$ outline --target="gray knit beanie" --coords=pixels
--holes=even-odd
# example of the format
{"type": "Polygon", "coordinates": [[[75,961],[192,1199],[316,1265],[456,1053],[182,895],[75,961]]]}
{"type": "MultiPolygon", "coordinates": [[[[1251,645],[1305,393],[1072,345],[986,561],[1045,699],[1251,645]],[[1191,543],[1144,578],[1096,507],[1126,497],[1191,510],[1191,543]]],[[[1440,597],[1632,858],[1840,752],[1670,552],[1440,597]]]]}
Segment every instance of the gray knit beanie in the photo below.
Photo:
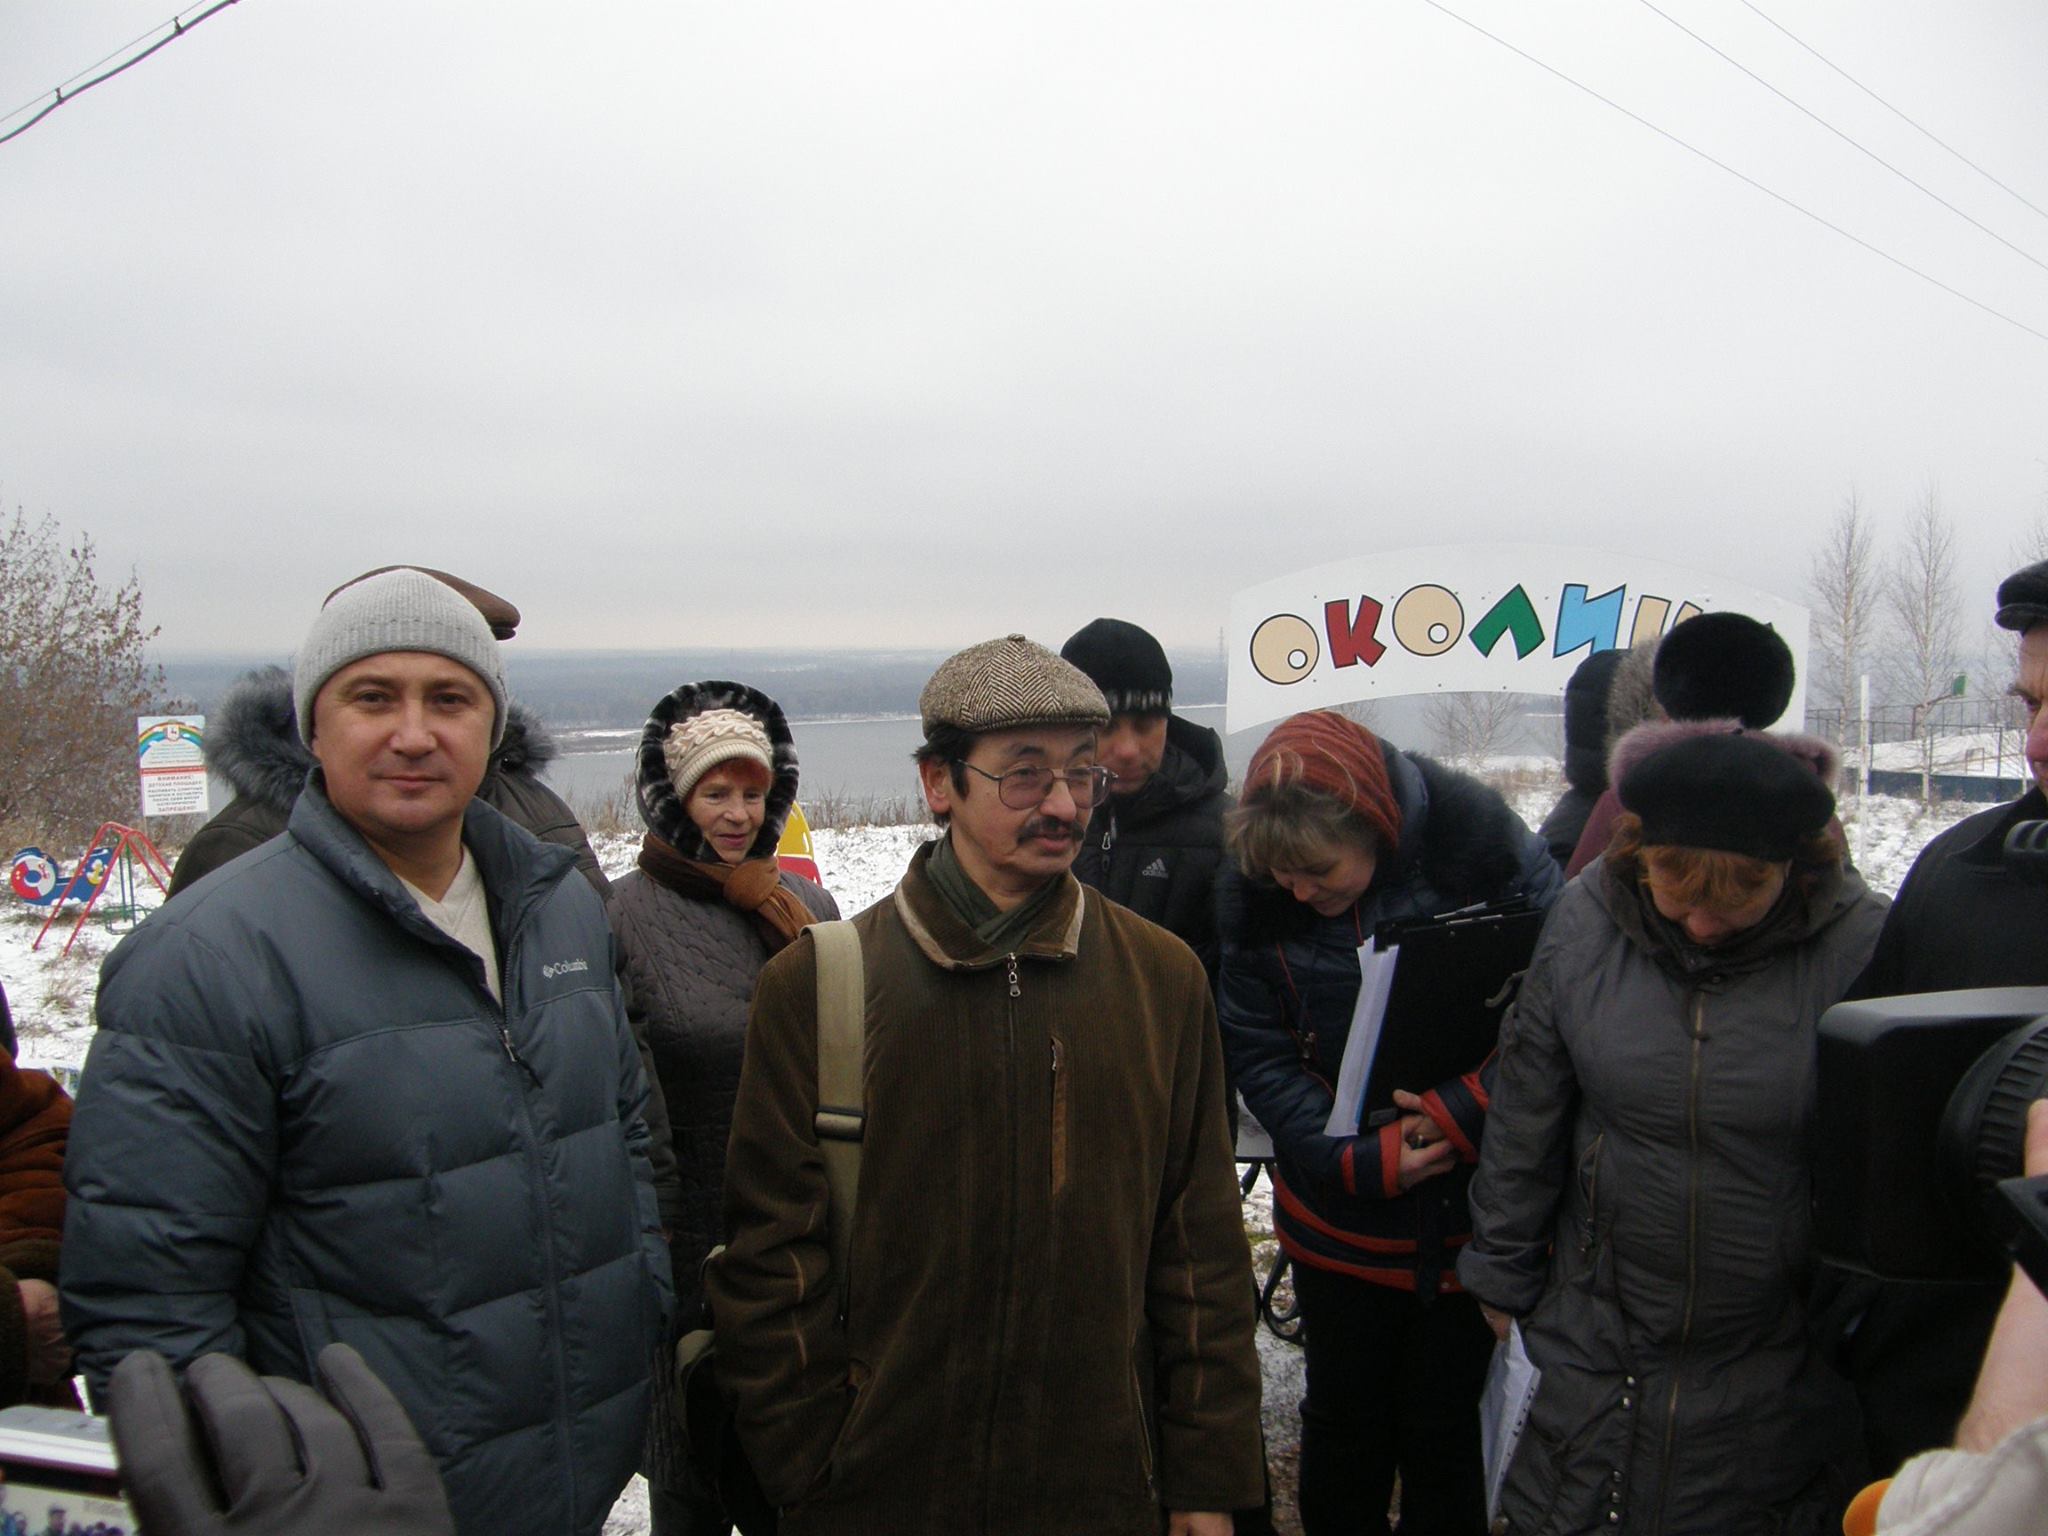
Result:
{"type": "Polygon", "coordinates": [[[293,691],[299,735],[310,746],[313,739],[313,703],[320,689],[336,672],[365,657],[390,652],[423,652],[448,657],[474,672],[489,689],[495,708],[490,747],[494,753],[502,742],[507,722],[507,690],[497,641],[483,615],[455,589],[418,570],[402,566],[369,576],[333,592],[317,617],[296,657],[293,691]]]}

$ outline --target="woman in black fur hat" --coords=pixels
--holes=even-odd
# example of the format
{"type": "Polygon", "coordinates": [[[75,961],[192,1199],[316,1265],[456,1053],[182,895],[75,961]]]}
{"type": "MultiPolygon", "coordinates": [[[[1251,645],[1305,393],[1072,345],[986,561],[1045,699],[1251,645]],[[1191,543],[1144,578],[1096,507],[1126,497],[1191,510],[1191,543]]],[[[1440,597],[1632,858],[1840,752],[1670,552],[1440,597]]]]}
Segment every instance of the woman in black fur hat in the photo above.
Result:
{"type": "Polygon", "coordinates": [[[1724,721],[1642,725],[1619,742],[1610,768],[1622,809],[1613,844],[1555,904],[1488,1073],[1489,1121],[1471,1194],[1473,1233],[1457,1272],[1502,1337],[1514,1318],[1542,1378],[1502,1491],[1500,1512],[1513,1530],[1657,1532],[1662,1536],[1817,1536],[1838,1526],[1857,1473],[1856,1404],[1808,1340],[1809,1141],[1813,1107],[1816,1021],[1862,970],[1887,905],[1847,866],[1832,807],[1833,750],[1815,737],[1773,737],[1724,721]]]}

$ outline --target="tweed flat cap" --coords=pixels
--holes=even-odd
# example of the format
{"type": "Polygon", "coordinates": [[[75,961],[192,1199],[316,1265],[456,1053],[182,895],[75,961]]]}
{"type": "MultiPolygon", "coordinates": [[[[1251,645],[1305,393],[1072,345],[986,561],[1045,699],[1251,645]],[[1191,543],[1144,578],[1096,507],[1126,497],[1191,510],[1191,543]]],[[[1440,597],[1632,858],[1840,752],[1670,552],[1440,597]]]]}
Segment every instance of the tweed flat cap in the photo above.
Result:
{"type": "Polygon", "coordinates": [[[2027,566],[2007,577],[1997,588],[1995,621],[2000,627],[2022,633],[2036,624],[2048,621],[2048,560],[2027,566]]]}
{"type": "Polygon", "coordinates": [[[977,733],[1050,725],[1105,726],[1111,715],[1102,694],[1082,671],[1050,650],[1017,633],[971,646],[944,661],[924,686],[919,699],[922,726],[927,739],[942,725],[977,733]]]}

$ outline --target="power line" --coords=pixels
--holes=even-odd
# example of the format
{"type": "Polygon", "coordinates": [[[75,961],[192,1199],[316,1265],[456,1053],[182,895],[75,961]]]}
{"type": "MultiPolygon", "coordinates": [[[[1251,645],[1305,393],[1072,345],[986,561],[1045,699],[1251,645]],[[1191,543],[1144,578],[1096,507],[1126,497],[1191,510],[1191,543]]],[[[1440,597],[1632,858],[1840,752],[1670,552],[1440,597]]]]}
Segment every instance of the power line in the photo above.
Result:
{"type": "Polygon", "coordinates": [[[1955,158],[2037,214],[2048,219],[2048,211],[2037,204],[1942,139],[1763,11],[1749,0],[1740,0],[1747,8],[1795,44],[1955,158]]]}
{"type": "MultiPolygon", "coordinates": [[[[65,88],[81,77],[76,75],[53,89],[50,100],[24,122],[0,135],[0,145],[4,145],[27,131],[62,106],[84,92],[126,71],[238,0],[215,0],[188,20],[183,12],[100,61],[99,65],[129,51],[167,27],[169,31],[110,69],[86,79],[69,91],[65,88]]],[[[6,115],[10,118],[28,110],[42,100],[41,96],[6,115]]]]}
{"type": "Polygon", "coordinates": [[[2044,271],[2048,271],[2048,264],[1944,198],[1828,121],[1739,61],[1650,0],[1636,0],[1643,6],[1793,108],[1946,209],[2044,271]]]}
{"type": "Polygon", "coordinates": [[[1875,245],[1683,139],[1450,8],[1439,0],[1422,0],[1427,5],[1693,155],[1885,261],[1993,317],[2047,343],[2048,334],[1956,288],[1875,245]]]}

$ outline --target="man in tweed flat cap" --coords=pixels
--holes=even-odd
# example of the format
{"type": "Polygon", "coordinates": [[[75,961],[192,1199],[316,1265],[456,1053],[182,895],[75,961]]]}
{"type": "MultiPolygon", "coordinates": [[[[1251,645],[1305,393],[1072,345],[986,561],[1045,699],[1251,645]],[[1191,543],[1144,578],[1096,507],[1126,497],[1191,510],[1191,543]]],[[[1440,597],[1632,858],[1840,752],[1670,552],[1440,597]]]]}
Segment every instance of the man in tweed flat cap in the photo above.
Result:
{"type": "Polygon", "coordinates": [[[316,763],[281,833],[197,882],[116,947],[101,973],[96,1032],[68,1146],[69,1203],[60,1284],[65,1325],[96,1394],[131,1349],[154,1348],[180,1370],[213,1351],[238,1356],[260,1373],[311,1382],[323,1347],[345,1341],[393,1391],[438,1464],[461,1536],[595,1536],[636,1465],[647,1419],[649,1363],[670,1305],[668,1257],[652,1189],[641,1062],[623,1013],[603,910],[567,847],[541,841],[474,796],[508,716],[499,647],[485,614],[436,577],[404,567],[361,578],[330,595],[296,657],[296,722],[316,763]]]}
{"type": "Polygon", "coordinates": [[[1086,675],[1045,648],[1014,634],[972,647],[945,661],[923,689],[919,783],[946,835],[919,850],[892,896],[853,920],[865,964],[864,1129],[849,1275],[833,1273],[828,1188],[817,1137],[817,948],[806,936],[767,964],[757,984],[725,1173],[728,1245],[709,1273],[722,1378],[737,1394],[741,1439],[788,1536],[833,1533],[1071,1532],[1229,1536],[1231,1510],[1259,1505],[1264,1490],[1251,1287],[1223,1101],[1222,1066],[1206,972],[1182,941],[1076,883],[1069,868],[1107,782],[1094,754],[1109,709],[1086,675]]]}

